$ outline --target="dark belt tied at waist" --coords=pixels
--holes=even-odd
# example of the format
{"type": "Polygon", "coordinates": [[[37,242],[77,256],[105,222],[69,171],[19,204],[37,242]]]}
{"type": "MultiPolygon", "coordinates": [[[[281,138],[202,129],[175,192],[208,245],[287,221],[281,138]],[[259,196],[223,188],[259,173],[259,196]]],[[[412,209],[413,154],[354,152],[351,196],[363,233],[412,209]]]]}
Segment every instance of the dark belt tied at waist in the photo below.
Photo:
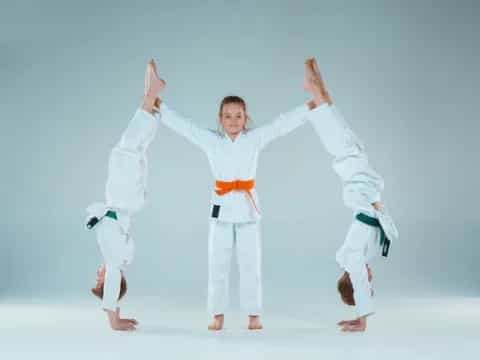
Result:
{"type": "Polygon", "coordinates": [[[105,215],[107,217],[109,217],[115,220],[118,220],[116,212],[111,210],[108,210],[105,215]]]}
{"type": "Polygon", "coordinates": [[[356,219],[361,222],[367,225],[381,229],[380,230],[380,244],[382,247],[382,256],[387,257],[388,255],[390,245],[391,241],[387,238],[386,234],[381,225],[381,224],[377,218],[373,217],[370,216],[363,213],[359,213],[356,215],[356,219]]]}
{"type": "Polygon", "coordinates": [[[87,224],[87,228],[90,229],[91,229],[104,217],[108,217],[114,220],[118,220],[116,212],[112,210],[108,210],[103,217],[99,219],[100,218],[94,217],[90,218],[87,224]]]}

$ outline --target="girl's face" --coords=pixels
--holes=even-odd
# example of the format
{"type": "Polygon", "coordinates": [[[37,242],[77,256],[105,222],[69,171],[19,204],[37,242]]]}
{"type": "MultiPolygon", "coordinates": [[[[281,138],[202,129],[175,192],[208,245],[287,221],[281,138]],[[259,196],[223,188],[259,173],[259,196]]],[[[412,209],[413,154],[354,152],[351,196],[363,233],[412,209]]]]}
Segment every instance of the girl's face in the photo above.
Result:
{"type": "Polygon", "coordinates": [[[228,103],[223,106],[221,114],[219,119],[222,126],[225,132],[226,133],[231,136],[234,135],[238,135],[241,131],[245,129],[246,124],[247,120],[247,116],[244,109],[242,105],[238,103],[228,103]]]}

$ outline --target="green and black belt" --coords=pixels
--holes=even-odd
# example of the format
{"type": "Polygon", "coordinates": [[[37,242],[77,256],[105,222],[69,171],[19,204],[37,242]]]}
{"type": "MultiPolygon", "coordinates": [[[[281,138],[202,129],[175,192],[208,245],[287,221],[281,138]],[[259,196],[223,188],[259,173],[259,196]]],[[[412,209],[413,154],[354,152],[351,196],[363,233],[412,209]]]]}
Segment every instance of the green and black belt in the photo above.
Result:
{"type": "Polygon", "coordinates": [[[106,214],[103,216],[109,217],[115,220],[118,220],[116,212],[111,210],[108,210],[106,214]]]}
{"type": "Polygon", "coordinates": [[[387,257],[388,255],[391,241],[387,238],[386,234],[381,225],[378,219],[367,215],[363,213],[360,213],[356,215],[356,219],[361,222],[367,225],[381,229],[380,230],[380,246],[382,246],[382,256],[387,257]]]}
{"type": "Polygon", "coordinates": [[[103,216],[99,219],[98,217],[94,217],[90,218],[87,224],[87,228],[90,229],[92,229],[103,217],[108,217],[114,220],[118,220],[116,212],[112,210],[108,210],[105,214],[104,216],[103,216]]]}

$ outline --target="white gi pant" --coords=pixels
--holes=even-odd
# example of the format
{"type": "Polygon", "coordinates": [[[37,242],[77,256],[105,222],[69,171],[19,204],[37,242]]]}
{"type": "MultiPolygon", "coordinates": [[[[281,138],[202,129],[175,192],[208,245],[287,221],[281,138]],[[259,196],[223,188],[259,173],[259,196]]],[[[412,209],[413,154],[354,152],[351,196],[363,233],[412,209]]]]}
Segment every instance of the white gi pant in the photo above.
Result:
{"type": "MultiPolygon", "coordinates": [[[[345,205],[353,210],[354,217],[361,212],[373,217],[378,217],[378,213],[371,204],[381,200],[380,196],[384,186],[383,180],[369,165],[364,146],[341,115],[336,107],[325,104],[311,111],[310,119],[327,152],[334,156],[333,165],[334,170],[339,176],[343,185],[343,197],[345,205]]],[[[371,295],[371,290],[366,267],[369,261],[380,253],[380,230],[360,222],[354,218],[343,245],[336,253],[336,259],[339,265],[349,273],[354,291],[354,296],[358,317],[374,313],[371,295]]]]}
{"type": "Polygon", "coordinates": [[[208,251],[209,258],[208,285],[208,311],[210,315],[224,314],[227,309],[229,301],[229,276],[233,248],[236,247],[237,260],[240,277],[239,281],[240,287],[240,305],[242,310],[249,315],[259,315],[262,311],[261,255],[261,240],[259,222],[231,223],[210,220],[208,251]]]}
{"type": "Polygon", "coordinates": [[[105,194],[107,203],[95,203],[89,206],[87,210],[89,218],[95,216],[101,220],[94,227],[99,245],[106,267],[102,308],[108,310],[115,311],[118,305],[121,276],[127,265],[133,261],[134,249],[134,242],[129,232],[131,215],[143,207],[146,196],[147,162],[146,153],[148,146],[154,138],[158,127],[158,121],[155,117],[141,109],[138,109],[121,138],[112,150],[109,161],[108,176],[105,194]],[[117,220],[104,216],[108,209],[116,212],[117,220]]]}

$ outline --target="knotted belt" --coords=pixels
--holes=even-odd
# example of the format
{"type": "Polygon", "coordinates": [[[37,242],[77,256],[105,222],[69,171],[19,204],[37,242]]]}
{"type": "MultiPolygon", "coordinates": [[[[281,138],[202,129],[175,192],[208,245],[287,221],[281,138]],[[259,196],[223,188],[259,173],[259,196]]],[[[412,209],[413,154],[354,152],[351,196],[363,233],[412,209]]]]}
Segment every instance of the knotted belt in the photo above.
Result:
{"type": "Polygon", "coordinates": [[[114,220],[118,220],[116,212],[112,210],[108,210],[105,214],[105,215],[100,218],[100,219],[97,217],[96,216],[89,219],[87,226],[88,229],[92,229],[103,217],[108,217],[114,220]]]}
{"type": "Polygon", "coordinates": [[[367,225],[381,229],[380,230],[380,246],[382,246],[382,256],[387,257],[388,255],[390,245],[390,241],[387,237],[385,232],[382,227],[378,219],[367,215],[363,213],[360,213],[356,215],[356,219],[361,222],[367,225]]]}
{"type": "Polygon", "coordinates": [[[245,191],[251,203],[257,212],[260,213],[257,207],[251,191],[254,188],[255,182],[254,178],[249,180],[238,180],[226,182],[227,181],[221,181],[217,180],[215,183],[216,188],[215,191],[217,195],[222,196],[232,191],[245,191]]]}

